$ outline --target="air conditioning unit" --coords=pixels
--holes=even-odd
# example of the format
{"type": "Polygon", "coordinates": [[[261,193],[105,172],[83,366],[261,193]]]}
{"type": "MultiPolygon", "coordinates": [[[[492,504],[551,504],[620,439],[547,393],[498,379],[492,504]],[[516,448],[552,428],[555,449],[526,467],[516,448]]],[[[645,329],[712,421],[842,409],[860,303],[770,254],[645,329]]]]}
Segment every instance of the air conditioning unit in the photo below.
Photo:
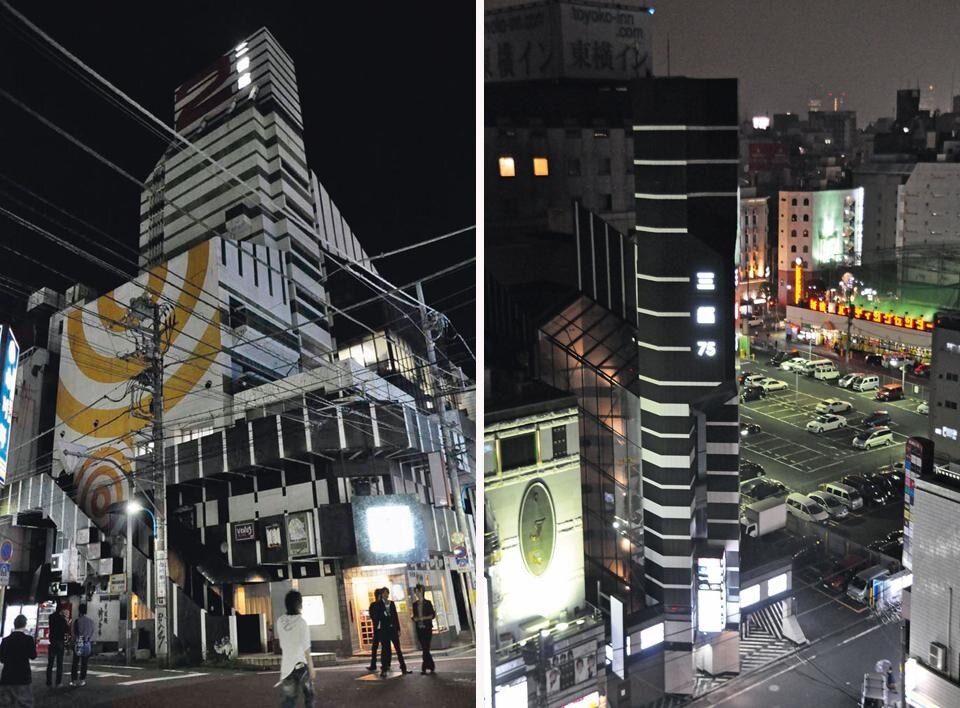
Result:
{"type": "Polygon", "coordinates": [[[928,665],[941,672],[946,670],[947,650],[946,646],[937,642],[931,642],[930,647],[928,661],[928,665]]]}

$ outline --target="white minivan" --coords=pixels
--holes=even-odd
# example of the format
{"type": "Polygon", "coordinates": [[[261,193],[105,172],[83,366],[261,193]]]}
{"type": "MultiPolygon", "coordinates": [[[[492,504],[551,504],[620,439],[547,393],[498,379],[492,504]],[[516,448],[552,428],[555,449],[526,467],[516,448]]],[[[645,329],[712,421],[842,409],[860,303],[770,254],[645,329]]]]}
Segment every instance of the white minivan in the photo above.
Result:
{"type": "Polygon", "coordinates": [[[891,429],[884,426],[871,428],[857,434],[852,441],[853,447],[866,450],[869,450],[879,446],[888,445],[893,443],[893,434],[891,429]]]}
{"type": "Polygon", "coordinates": [[[813,378],[817,380],[837,380],[840,376],[839,372],[834,362],[829,362],[816,365],[813,371],[813,378]]]}
{"type": "Polygon", "coordinates": [[[851,388],[856,391],[865,391],[877,389],[880,384],[879,376],[871,374],[867,374],[856,380],[851,384],[851,388]]]}
{"type": "Polygon", "coordinates": [[[786,501],[787,512],[805,521],[815,522],[826,521],[829,517],[828,512],[816,502],[805,495],[800,493],[792,493],[787,496],[786,501]]]}
{"type": "Polygon", "coordinates": [[[804,362],[803,366],[800,370],[804,375],[811,376],[815,373],[816,367],[825,364],[834,364],[831,360],[824,358],[820,358],[818,359],[811,359],[804,362]]]}
{"type": "Polygon", "coordinates": [[[827,493],[838,499],[844,506],[851,510],[857,510],[863,508],[864,504],[863,498],[856,489],[847,485],[837,482],[832,482],[819,485],[820,491],[827,493]]]}

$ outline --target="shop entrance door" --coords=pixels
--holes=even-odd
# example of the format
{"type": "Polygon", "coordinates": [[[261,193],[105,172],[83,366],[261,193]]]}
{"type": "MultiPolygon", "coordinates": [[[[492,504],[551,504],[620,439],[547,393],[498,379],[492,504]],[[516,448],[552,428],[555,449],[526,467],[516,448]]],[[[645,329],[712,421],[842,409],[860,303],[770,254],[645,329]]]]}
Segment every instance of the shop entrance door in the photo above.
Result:
{"type": "Polygon", "coordinates": [[[367,654],[371,651],[373,638],[373,625],[368,609],[375,599],[375,591],[379,588],[386,587],[390,588],[390,600],[395,603],[401,628],[401,646],[405,651],[414,647],[415,640],[410,619],[410,608],[405,585],[405,567],[399,566],[388,570],[375,567],[346,570],[345,576],[352,609],[353,625],[353,634],[360,653],[367,654]]]}

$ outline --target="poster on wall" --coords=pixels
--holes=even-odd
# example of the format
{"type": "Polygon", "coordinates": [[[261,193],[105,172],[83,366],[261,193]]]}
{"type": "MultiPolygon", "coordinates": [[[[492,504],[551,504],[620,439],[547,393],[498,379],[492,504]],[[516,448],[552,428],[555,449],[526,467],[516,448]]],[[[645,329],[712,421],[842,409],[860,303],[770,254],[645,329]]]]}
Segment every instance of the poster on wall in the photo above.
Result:
{"type": "Polygon", "coordinates": [[[314,555],[312,512],[307,511],[289,514],[286,519],[287,531],[288,556],[292,557],[314,555]]]}
{"type": "Polygon", "coordinates": [[[119,599],[106,599],[98,595],[88,603],[88,610],[87,614],[94,622],[94,628],[93,642],[118,642],[120,635],[119,629],[120,603],[119,599]]]}
{"type": "Polygon", "coordinates": [[[550,661],[550,665],[546,672],[547,690],[548,696],[560,693],[577,686],[584,684],[585,689],[590,682],[596,682],[598,674],[598,644],[596,639],[570,648],[559,650],[550,661]]]}

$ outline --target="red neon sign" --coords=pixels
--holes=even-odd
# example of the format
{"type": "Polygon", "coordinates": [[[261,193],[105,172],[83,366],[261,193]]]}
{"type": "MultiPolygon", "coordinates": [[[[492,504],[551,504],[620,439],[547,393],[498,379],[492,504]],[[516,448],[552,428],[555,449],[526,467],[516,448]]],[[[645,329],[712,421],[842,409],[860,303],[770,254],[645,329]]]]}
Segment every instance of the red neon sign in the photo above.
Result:
{"type": "MultiPolygon", "coordinates": [[[[860,306],[851,306],[844,304],[835,304],[835,312],[838,316],[847,317],[851,310],[855,319],[916,331],[932,331],[935,325],[933,321],[927,321],[920,317],[902,316],[889,312],[865,310],[860,306]]],[[[827,302],[810,297],[807,307],[811,310],[824,313],[831,312],[827,302]]]]}

